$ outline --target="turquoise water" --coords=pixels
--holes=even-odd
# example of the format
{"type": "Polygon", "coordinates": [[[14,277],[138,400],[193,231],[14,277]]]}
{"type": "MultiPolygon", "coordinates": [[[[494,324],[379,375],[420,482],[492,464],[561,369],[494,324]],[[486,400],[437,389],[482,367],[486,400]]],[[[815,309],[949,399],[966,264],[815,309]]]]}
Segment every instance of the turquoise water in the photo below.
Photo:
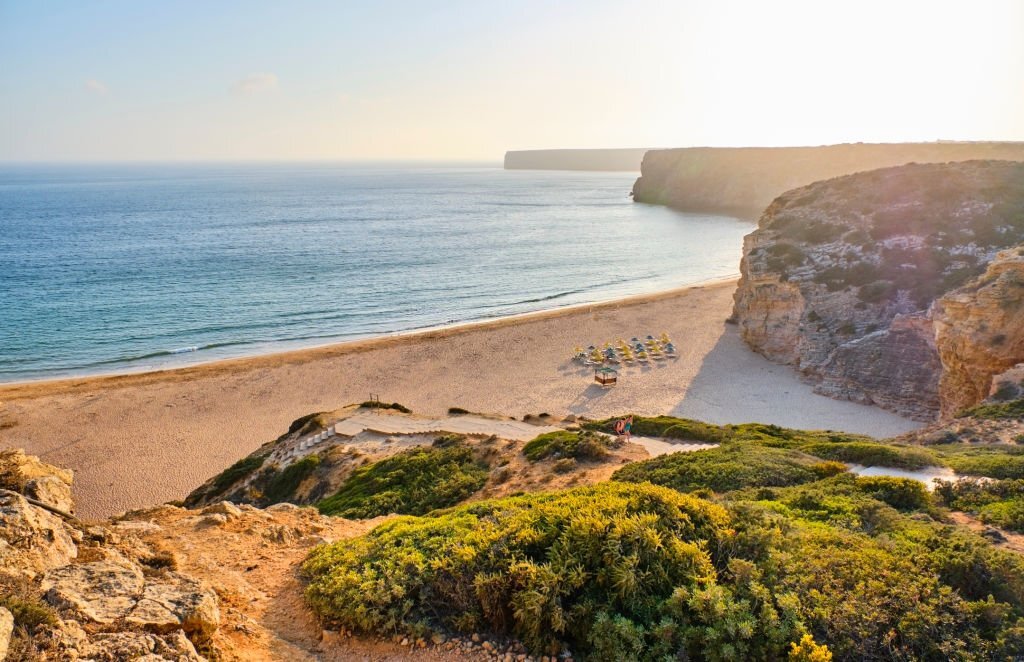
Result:
{"type": "Polygon", "coordinates": [[[632,203],[628,196],[635,174],[522,171],[485,167],[294,165],[0,166],[0,381],[159,368],[489,318],[643,293],[737,273],[742,237],[753,225],[730,218],[679,213],[660,207],[632,203]]]}

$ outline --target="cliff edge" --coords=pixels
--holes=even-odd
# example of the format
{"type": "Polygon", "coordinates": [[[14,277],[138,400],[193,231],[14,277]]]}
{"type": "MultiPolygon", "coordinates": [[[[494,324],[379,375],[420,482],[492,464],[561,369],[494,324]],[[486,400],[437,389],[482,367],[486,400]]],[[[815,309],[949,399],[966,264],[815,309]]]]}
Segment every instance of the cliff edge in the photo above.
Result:
{"type": "Polygon", "coordinates": [[[1024,360],[1024,162],[972,161],[942,164],[910,164],[831,179],[789,191],[772,202],[761,217],[758,229],[745,238],[740,281],[735,295],[734,317],[747,344],[771,360],[796,366],[825,395],[877,405],[920,420],[950,415],[989,396],[993,382],[1024,360]]]}
{"type": "Polygon", "coordinates": [[[700,147],[648,151],[643,158],[640,178],[633,184],[634,201],[666,205],[683,210],[726,213],[755,220],[773,199],[788,190],[817,181],[857,172],[911,163],[960,161],[980,159],[1024,160],[1024,142],[937,142],[933,143],[869,144],[862,143],[807,147],[722,148],[700,147]]]}

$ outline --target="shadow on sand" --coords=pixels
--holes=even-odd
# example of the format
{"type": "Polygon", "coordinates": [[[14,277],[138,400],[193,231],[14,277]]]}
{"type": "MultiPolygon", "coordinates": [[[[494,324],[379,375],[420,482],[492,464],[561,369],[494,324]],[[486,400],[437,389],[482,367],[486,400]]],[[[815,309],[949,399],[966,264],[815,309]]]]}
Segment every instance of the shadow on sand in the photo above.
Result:
{"type": "Polygon", "coordinates": [[[723,323],[723,331],[716,344],[704,357],[699,370],[687,389],[683,399],[675,405],[670,413],[675,416],[698,419],[717,424],[755,422],[772,423],[788,427],[810,429],[832,429],[883,437],[894,436],[918,428],[921,424],[876,407],[831,399],[813,392],[811,385],[801,382],[797,371],[790,366],[774,364],[748,348],[739,336],[738,328],[723,323]]]}

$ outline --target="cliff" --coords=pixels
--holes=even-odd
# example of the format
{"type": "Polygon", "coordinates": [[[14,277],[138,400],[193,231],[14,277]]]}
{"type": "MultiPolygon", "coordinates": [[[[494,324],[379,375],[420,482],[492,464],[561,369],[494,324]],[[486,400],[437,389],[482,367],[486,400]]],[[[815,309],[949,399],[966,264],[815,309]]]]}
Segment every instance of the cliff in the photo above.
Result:
{"type": "Polygon", "coordinates": [[[625,148],[621,149],[564,149],[507,151],[504,158],[504,169],[567,170],[598,171],[626,171],[635,172],[640,170],[641,162],[647,150],[643,148],[625,148]]]}
{"type": "Polygon", "coordinates": [[[810,147],[722,148],[700,147],[649,151],[643,158],[641,173],[633,188],[634,201],[661,204],[685,210],[727,213],[746,218],[756,218],[775,197],[788,190],[817,181],[862,171],[917,162],[942,162],[978,159],[1024,160],[1024,142],[937,142],[933,143],[870,144],[863,143],[810,147]]]}
{"type": "Polygon", "coordinates": [[[959,163],[910,165],[849,175],[788,191],[770,204],[760,219],[758,229],[745,239],[740,281],[735,296],[734,317],[747,344],[773,361],[794,365],[823,394],[877,405],[922,420],[952,414],[989,396],[994,379],[1024,361],[1024,262],[1017,247],[1024,245],[1024,162],[972,161],[959,163]]]}

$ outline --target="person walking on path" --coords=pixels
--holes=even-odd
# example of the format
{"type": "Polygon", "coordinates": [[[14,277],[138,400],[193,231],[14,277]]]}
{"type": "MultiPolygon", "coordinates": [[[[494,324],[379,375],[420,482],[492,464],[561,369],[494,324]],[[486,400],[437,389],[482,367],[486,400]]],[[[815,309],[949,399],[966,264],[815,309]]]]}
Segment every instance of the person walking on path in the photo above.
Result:
{"type": "Polygon", "coordinates": [[[633,424],[633,417],[632,415],[628,417],[617,421],[615,425],[615,431],[620,440],[624,438],[625,441],[630,441],[632,424],[633,424]]]}

